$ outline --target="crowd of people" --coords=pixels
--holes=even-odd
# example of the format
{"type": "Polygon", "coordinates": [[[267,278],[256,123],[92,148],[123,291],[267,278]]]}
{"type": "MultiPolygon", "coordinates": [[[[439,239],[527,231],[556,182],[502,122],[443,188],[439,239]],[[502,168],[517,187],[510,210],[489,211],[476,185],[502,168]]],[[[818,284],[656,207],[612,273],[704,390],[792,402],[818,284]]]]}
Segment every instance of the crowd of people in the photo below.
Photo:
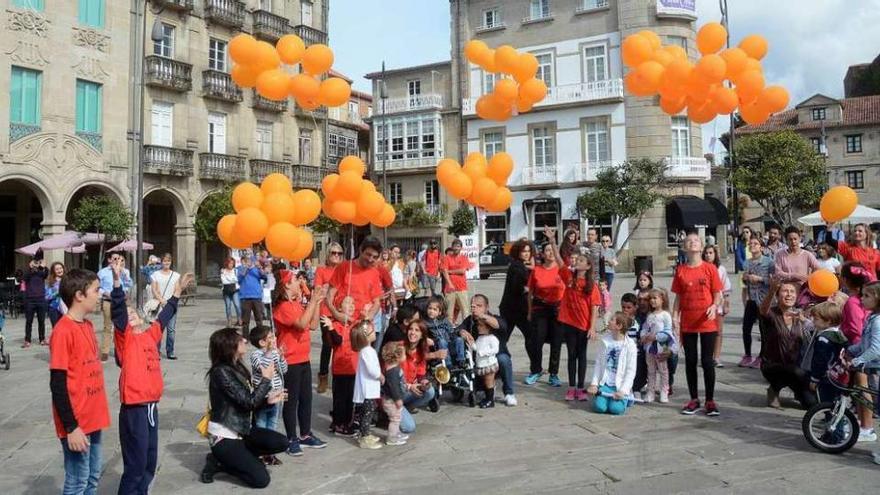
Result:
{"type": "MultiPolygon", "coordinates": [[[[849,240],[836,239],[830,228],[818,249],[825,264],[803,245],[797,228],[780,229],[768,228],[767,239],[747,227],[734,247],[742,278],[726,273],[717,246],[707,246],[696,232],[685,235],[683,262],[676,267],[669,290],[655,286],[653,274],[644,271],[616,305],[609,299],[617,260],[609,241],[591,230],[582,244],[576,231],[567,231],[557,246],[555,229],[546,228],[539,248],[525,238],[514,243],[498,315],[491,312],[488,296],[469,293],[466,271],[472,267],[456,239],[443,254],[434,241],[404,254],[398,245],[385,250],[377,238],[365,238],[352,259],[346,260],[342,246],[331,242],[321,265],[287,264],[262,252],[227,260],[220,274],[228,326],[213,333],[209,340],[208,403],[205,431],[211,451],[199,478],[209,484],[219,472],[233,476],[252,487],[266,487],[270,481],[268,466],[283,464],[278,455],[302,456],[305,450],[327,447],[312,428],[313,393],[332,393],[330,434],[351,439],[362,449],[404,445],[417,430],[416,412],[440,409],[440,390],[431,370],[438,366],[472,370],[481,409],[496,407],[496,382],[501,381],[501,404],[517,406],[509,340],[514,327],[522,333],[530,366],[523,383],[532,387],[547,373],[549,386],[563,387],[559,372],[563,342],[567,356],[565,401],[589,401],[592,411],[620,416],[637,403],[670,402],[680,349],[684,352],[688,397],[681,414],[721,415],[715,396],[715,368],[721,366],[721,333],[735,284],[741,287],[744,308],[742,331],[744,352],[738,366],[760,369],[768,384],[767,405],[780,407],[780,391],[789,387],[802,407],[833,399],[837,393],[825,373],[838,360],[857,367],[855,383],[866,386],[875,381],[880,364],[880,283],[876,281],[880,253],[867,243],[867,227],[856,225],[849,240]],[[812,294],[806,282],[812,270],[835,266],[828,261],[839,256],[843,290],[825,299],[812,294]],[[312,377],[312,330],[321,333],[317,380],[312,377]],[[758,322],[761,350],[754,356],[752,330],[758,322]],[[595,362],[588,382],[588,349],[593,342],[595,362]],[[548,364],[544,367],[544,345],[550,344],[548,364]],[[374,433],[376,426],[387,430],[384,440],[374,433]],[[702,368],[702,402],[697,370],[702,368]]],[[[131,279],[121,254],[111,253],[98,274],[32,260],[25,276],[28,297],[25,347],[31,345],[32,319],[37,317],[40,343],[46,342],[42,313],[53,319],[50,347],[50,386],[56,430],[64,449],[65,493],[93,493],[101,468],[101,432],[110,425],[102,362],[112,353],[120,372],[120,436],[124,469],[118,493],[146,493],[157,467],[158,403],[162,397],[161,342],[165,334],[165,359],[174,359],[174,331],[178,301],[193,275],[173,272],[170,254],[152,260],[142,269],[151,298],[141,309],[128,306],[131,279]],[[88,316],[96,310],[104,312],[104,329],[98,339],[88,316]]],[[[871,408],[859,406],[860,441],[876,441],[871,408]]]]}

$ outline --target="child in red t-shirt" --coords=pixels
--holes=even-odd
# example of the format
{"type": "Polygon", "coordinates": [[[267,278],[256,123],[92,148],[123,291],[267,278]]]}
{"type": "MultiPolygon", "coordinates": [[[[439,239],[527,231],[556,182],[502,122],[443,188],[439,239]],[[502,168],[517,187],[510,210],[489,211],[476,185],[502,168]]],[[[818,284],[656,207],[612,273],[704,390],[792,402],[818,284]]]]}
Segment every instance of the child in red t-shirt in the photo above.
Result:
{"type": "Polygon", "coordinates": [[[146,493],[154,477],[157,465],[158,441],[158,426],[157,405],[163,392],[163,381],[158,348],[164,330],[176,313],[178,301],[183,287],[187,286],[195,279],[190,272],[179,279],[172,295],[151,325],[146,327],[134,307],[126,307],[126,297],[119,279],[125,266],[120,262],[112,265],[113,277],[113,289],[111,293],[111,315],[115,330],[114,342],[116,363],[121,368],[119,380],[120,401],[119,432],[123,463],[123,472],[119,487],[119,493],[146,493]]]}
{"type": "Polygon", "coordinates": [[[332,319],[328,316],[322,316],[321,322],[333,346],[331,370],[333,375],[332,384],[332,419],[329,431],[333,434],[346,437],[353,437],[355,432],[352,427],[354,386],[357,367],[358,354],[354,351],[351,345],[350,334],[351,328],[357,323],[354,319],[355,303],[352,297],[348,296],[342,299],[340,308],[347,321],[343,322],[332,319]]]}
{"type": "Polygon", "coordinates": [[[685,237],[684,248],[687,255],[687,263],[677,266],[670,291],[676,294],[673,307],[673,324],[679,331],[678,341],[683,343],[686,361],[686,374],[690,396],[690,400],[682,410],[682,414],[693,415],[700,407],[697,382],[697,348],[699,343],[706,393],[705,413],[710,416],[716,416],[720,414],[714,401],[715,369],[713,356],[718,330],[716,319],[722,300],[722,287],[717,268],[712,263],[704,262],[701,258],[703,245],[698,233],[690,233],[685,237]]]}
{"type": "Polygon", "coordinates": [[[101,299],[97,275],[89,270],[72,269],[60,280],[59,295],[70,310],[57,323],[50,337],[50,385],[53,415],[56,431],[63,448],[65,475],[63,493],[96,493],[102,467],[101,442],[102,430],[110,426],[109,412],[102,366],[99,356],[93,324],[85,315],[95,312],[101,299]]]}

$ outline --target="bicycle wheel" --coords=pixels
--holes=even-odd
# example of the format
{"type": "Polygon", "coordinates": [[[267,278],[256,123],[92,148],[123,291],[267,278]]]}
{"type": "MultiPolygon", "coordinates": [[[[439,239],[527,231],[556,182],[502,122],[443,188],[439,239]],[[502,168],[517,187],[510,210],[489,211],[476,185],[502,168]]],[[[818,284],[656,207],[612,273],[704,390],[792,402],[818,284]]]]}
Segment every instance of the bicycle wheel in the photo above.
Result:
{"type": "Polygon", "coordinates": [[[816,449],[829,454],[839,454],[852,448],[858,440],[859,430],[859,424],[855,415],[850,409],[846,409],[843,416],[834,430],[829,432],[828,424],[833,420],[835,409],[839,404],[835,402],[828,402],[818,404],[810,408],[805,415],[802,422],[803,433],[808,442],[816,449]]]}

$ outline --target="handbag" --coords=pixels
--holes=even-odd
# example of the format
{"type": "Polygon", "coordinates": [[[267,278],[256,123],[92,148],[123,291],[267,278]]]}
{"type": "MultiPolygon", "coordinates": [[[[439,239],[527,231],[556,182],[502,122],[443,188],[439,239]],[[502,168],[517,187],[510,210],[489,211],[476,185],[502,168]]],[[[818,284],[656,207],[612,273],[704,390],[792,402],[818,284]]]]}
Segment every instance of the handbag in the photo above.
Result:
{"type": "Polygon", "coordinates": [[[222,289],[222,294],[227,297],[232,297],[235,293],[237,291],[235,283],[231,283],[229,284],[223,284],[222,289]]]}
{"type": "Polygon", "coordinates": [[[204,414],[198,422],[196,426],[196,431],[203,437],[208,438],[208,426],[210,421],[211,415],[210,405],[208,405],[204,414]]]}
{"type": "MultiPolygon", "coordinates": [[[[143,309],[145,314],[148,319],[152,320],[156,318],[160,309],[160,302],[156,299],[151,299],[144,303],[143,309]]],[[[169,276],[168,280],[166,282],[165,287],[163,287],[161,294],[165,294],[167,289],[170,282],[173,277],[169,276]]]]}

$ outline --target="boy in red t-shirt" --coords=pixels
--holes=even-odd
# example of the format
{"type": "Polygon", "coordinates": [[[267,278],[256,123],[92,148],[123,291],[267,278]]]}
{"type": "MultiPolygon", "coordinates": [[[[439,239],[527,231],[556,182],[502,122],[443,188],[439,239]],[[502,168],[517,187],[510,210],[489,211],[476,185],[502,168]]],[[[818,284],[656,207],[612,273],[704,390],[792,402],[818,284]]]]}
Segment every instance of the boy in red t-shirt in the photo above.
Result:
{"type": "Polygon", "coordinates": [[[121,260],[111,266],[113,273],[113,289],[111,293],[111,315],[115,331],[114,339],[116,364],[120,367],[119,388],[120,395],[119,432],[123,463],[123,471],[118,491],[123,494],[134,493],[147,493],[156,471],[158,447],[158,418],[157,405],[163,392],[163,381],[158,348],[164,330],[176,313],[178,301],[183,287],[189,286],[195,277],[189,272],[179,279],[169,299],[152,324],[146,327],[135,309],[126,305],[126,296],[120,281],[124,266],[121,260]]]}
{"type": "Polygon", "coordinates": [[[72,269],[60,280],[59,295],[70,310],[58,321],[50,337],[50,385],[53,415],[56,431],[63,448],[65,474],[63,493],[96,493],[102,467],[101,432],[110,425],[109,412],[102,366],[92,323],[85,316],[96,311],[101,298],[96,274],[88,270],[72,269]]]}
{"type": "Polygon", "coordinates": [[[692,232],[685,237],[684,246],[688,263],[677,266],[670,291],[676,294],[673,307],[673,324],[679,331],[678,339],[684,345],[686,364],[686,374],[690,396],[690,400],[682,410],[682,414],[693,415],[700,407],[697,382],[697,348],[699,343],[706,393],[705,413],[709,416],[716,416],[720,414],[714,400],[715,368],[713,357],[718,330],[715,319],[722,300],[722,287],[717,268],[713,264],[702,261],[702,241],[698,234],[692,232]]]}

